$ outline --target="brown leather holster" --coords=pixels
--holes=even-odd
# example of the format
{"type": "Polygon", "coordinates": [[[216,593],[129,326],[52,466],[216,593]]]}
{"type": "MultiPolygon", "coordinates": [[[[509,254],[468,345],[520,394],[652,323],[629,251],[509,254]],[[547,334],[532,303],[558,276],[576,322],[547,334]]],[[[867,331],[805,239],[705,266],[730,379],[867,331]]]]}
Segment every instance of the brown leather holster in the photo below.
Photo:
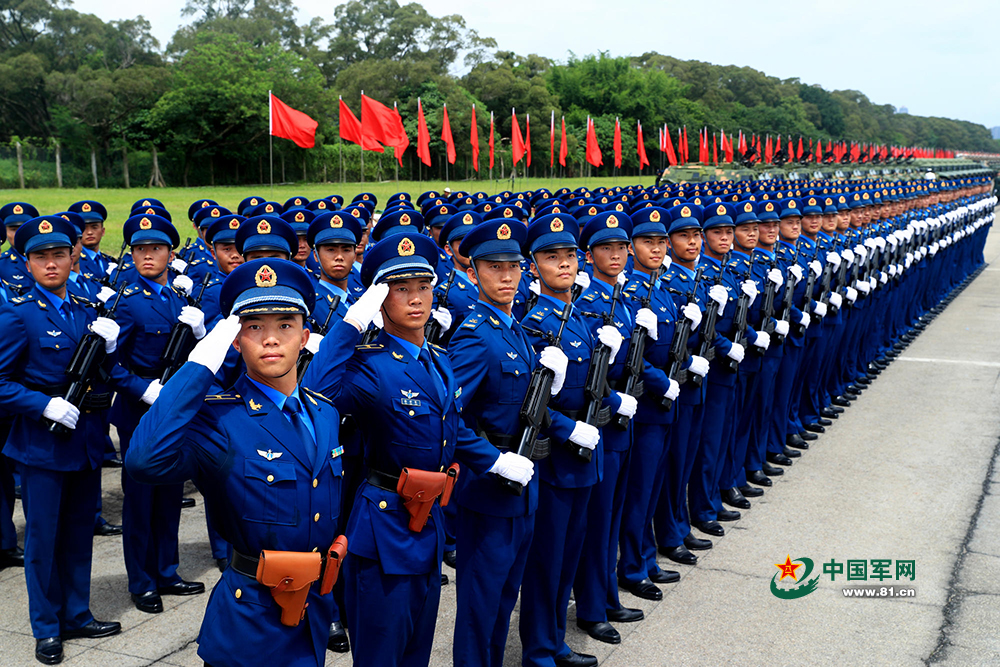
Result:
{"type": "Polygon", "coordinates": [[[396,490],[410,516],[409,530],[420,533],[427,523],[434,501],[439,499],[442,507],[448,505],[459,471],[459,465],[455,462],[444,472],[433,472],[403,467],[398,481],[396,490]]]}
{"type": "Polygon", "coordinates": [[[257,581],[271,590],[272,597],[282,610],[281,624],[295,628],[304,617],[307,606],[307,601],[310,585],[321,579],[320,593],[325,595],[332,590],[347,551],[347,540],[345,536],[338,536],[325,555],[318,552],[261,551],[256,574],[257,581]]]}

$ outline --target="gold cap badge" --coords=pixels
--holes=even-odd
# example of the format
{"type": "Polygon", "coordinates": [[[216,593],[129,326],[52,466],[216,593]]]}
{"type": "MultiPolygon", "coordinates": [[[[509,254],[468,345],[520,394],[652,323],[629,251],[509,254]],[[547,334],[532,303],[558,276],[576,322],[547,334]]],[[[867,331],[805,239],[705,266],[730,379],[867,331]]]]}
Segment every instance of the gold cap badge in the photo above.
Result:
{"type": "Polygon", "coordinates": [[[497,240],[510,240],[512,233],[510,227],[505,223],[500,226],[497,231],[497,240]]]}
{"type": "Polygon", "coordinates": [[[146,230],[151,229],[152,225],[151,221],[147,218],[144,217],[140,222],[139,226],[141,230],[146,230]]]}
{"type": "Polygon", "coordinates": [[[270,266],[265,264],[259,268],[255,275],[255,281],[257,286],[262,288],[269,287],[274,287],[277,283],[276,274],[270,266]]]}
{"type": "Polygon", "coordinates": [[[39,233],[43,234],[47,234],[53,232],[53,228],[50,222],[46,220],[39,223],[38,229],[39,233]]]}
{"type": "Polygon", "coordinates": [[[256,230],[258,234],[269,234],[271,231],[271,227],[270,223],[266,220],[261,220],[258,224],[256,230]]]}
{"type": "Polygon", "coordinates": [[[415,247],[412,241],[408,238],[404,237],[397,246],[397,254],[402,257],[412,256],[415,252],[415,247]]]}

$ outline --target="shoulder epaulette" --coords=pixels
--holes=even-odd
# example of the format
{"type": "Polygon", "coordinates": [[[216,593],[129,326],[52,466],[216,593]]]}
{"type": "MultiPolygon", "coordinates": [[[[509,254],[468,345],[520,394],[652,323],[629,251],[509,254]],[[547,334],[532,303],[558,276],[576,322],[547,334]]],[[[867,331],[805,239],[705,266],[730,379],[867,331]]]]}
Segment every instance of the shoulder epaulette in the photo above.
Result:
{"type": "Polygon", "coordinates": [[[226,394],[205,395],[205,401],[214,403],[223,402],[242,402],[242,396],[234,393],[224,393],[226,394]]]}
{"type": "Polygon", "coordinates": [[[125,297],[129,297],[135,294],[140,293],[143,289],[140,285],[134,285],[129,287],[124,290],[123,295],[125,297]]]}
{"type": "Polygon", "coordinates": [[[596,297],[596,293],[591,292],[593,293],[589,293],[582,296],[582,299],[589,302],[593,302],[596,297]]]}
{"type": "Polygon", "coordinates": [[[331,400],[318,392],[312,390],[305,387],[300,387],[306,394],[308,398],[312,397],[320,400],[328,404],[333,404],[331,400]]]}
{"type": "Polygon", "coordinates": [[[355,346],[355,350],[369,352],[384,349],[384,346],[381,344],[369,344],[365,345],[359,345],[355,346]]]}
{"type": "Polygon", "coordinates": [[[436,344],[432,343],[428,343],[429,347],[438,352],[441,353],[447,354],[447,350],[444,348],[436,344]]]}
{"type": "Polygon", "coordinates": [[[15,305],[21,305],[29,302],[35,299],[34,295],[29,293],[25,295],[17,297],[11,298],[10,302],[15,305]]]}
{"type": "Polygon", "coordinates": [[[464,320],[461,326],[464,328],[474,329],[478,327],[485,319],[482,313],[472,313],[464,320]]]}
{"type": "Polygon", "coordinates": [[[534,319],[538,321],[542,321],[547,314],[547,307],[543,310],[536,310],[530,315],[531,319],[534,319]]]}
{"type": "Polygon", "coordinates": [[[85,298],[74,294],[69,295],[73,302],[82,305],[86,307],[96,307],[96,304],[85,298]]]}

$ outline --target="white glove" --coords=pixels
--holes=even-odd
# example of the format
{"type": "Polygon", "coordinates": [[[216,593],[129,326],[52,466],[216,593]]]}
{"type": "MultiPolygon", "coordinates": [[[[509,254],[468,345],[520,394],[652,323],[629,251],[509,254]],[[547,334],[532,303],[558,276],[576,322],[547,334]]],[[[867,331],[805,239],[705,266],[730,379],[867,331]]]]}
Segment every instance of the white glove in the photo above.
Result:
{"type": "Polygon", "coordinates": [[[102,286],[96,298],[102,303],[106,303],[109,298],[115,296],[116,292],[115,290],[107,286],[102,286]]]}
{"type": "Polygon", "coordinates": [[[188,357],[188,361],[202,365],[213,374],[218,372],[225,359],[226,353],[241,330],[241,325],[239,317],[231,314],[229,317],[218,322],[208,334],[198,342],[188,357]]]}
{"type": "Polygon", "coordinates": [[[675,400],[679,396],[680,386],[677,381],[671,378],[668,378],[670,384],[668,389],[664,396],[667,400],[675,400]]]}
{"type": "Polygon", "coordinates": [[[170,262],[170,268],[171,268],[178,273],[183,273],[186,269],[188,265],[186,261],[176,258],[170,262]]]}
{"type": "Polygon", "coordinates": [[[860,258],[862,262],[866,260],[868,255],[868,250],[864,246],[860,245],[855,248],[855,251],[860,258]]]}
{"type": "Polygon", "coordinates": [[[377,329],[384,329],[384,323],[381,311],[377,312],[371,322],[376,326],[377,329]]]}
{"type": "Polygon", "coordinates": [[[194,282],[188,275],[177,275],[173,281],[173,287],[182,292],[186,296],[190,296],[193,290],[194,282]]]}
{"type": "Polygon", "coordinates": [[[623,342],[623,337],[619,331],[614,327],[609,325],[605,325],[597,329],[597,335],[600,342],[611,349],[610,364],[614,362],[623,342]]]}
{"type": "Polygon", "coordinates": [[[745,356],[745,350],[744,346],[738,343],[732,343],[731,347],[726,356],[738,362],[742,362],[745,356]]]}
{"type": "Polygon", "coordinates": [[[789,331],[789,325],[788,321],[782,320],[777,320],[775,327],[775,333],[778,335],[787,336],[789,331]]]}
{"type": "Polygon", "coordinates": [[[819,300],[813,308],[813,312],[820,318],[825,317],[827,310],[827,305],[819,300]]]}
{"type": "Polygon", "coordinates": [[[831,305],[838,309],[842,308],[843,297],[838,293],[831,293],[829,299],[831,305]]]}
{"type": "Polygon", "coordinates": [[[621,402],[616,414],[627,416],[626,417],[633,418],[637,410],[637,399],[627,394],[617,392],[621,402]]]}
{"type": "Polygon", "coordinates": [[[806,328],[808,328],[811,322],[811,318],[809,314],[804,311],[801,315],[799,322],[801,324],[806,328]]]}
{"type": "Polygon", "coordinates": [[[890,264],[888,268],[888,271],[889,277],[895,277],[896,273],[897,273],[896,266],[895,264],[890,264]]]}
{"type": "Polygon", "coordinates": [[[745,294],[750,297],[750,304],[752,305],[755,301],[759,293],[756,283],[752,280],[748,279],[741,282],[741,291],[745,294]]]}
{"type": "Polygon", "coordinates": [[[569,438],[570,441],[580,446],[590,450],[595,449],[600,440],[600,431],[595,427],[578,420],[569,438]]]}
{"type": "Polygon", "coordinates": [[[672,265],[672,259],[669,254],[664,256],[661,268],[664,272],[669,269],[672,265]]]}
{"type": "Polygon", "coordinates": [[[525,486],[529,483],[533,475],[534,469],[534,464],[530,459],[510,451],[506,451],[501,453],[496,461],[488,471],[510,480],[517,482],[525,486]]]}
{"type": "Polygon", "coordinates": [[[642,308],[636,313],[635,322],[646,329],[648,335],[653,341],[657,340],[658,334],[658,325],[656,316],[649,308],[642,308]]]}
{"type": "Polygon", "coordinates": [[[106,275],[110,276],[117,270],[118,266],[118,264],[114,262],[110,262],[106,270],[106,275]]]}
{"type": "Polygon", "coordinates": [[[879,245],[874,238],[869,238],[864,241],[864,246],[873,250],[877,246],[879,245]]]}
{"type": "Polygon", "coordinates": [[[755,346],[760,348],[764,350],[768,350],[770,343],[770,335],[765,332],[758,332],[755,339],[753,343],[755,346]]]}
{"type": "Polygon", "coordinates": [[[722,315],[726,304],[728,300],[728,292],[725,287],[721,285],[714,285],[708,290],[708,295],[714,302],[718,304],[718,311],[720,316],[722,315]]]}
{"type": "Polygon", "coordinates": [[[529,285],[529,292],[530,292],[536,295],[540,295],[540,282],[537,280],[533,280],[529,285]]]}
{"type": "Polygon", "coordinates": [[[574,280],[574,284],[582,286],[582,290],[585,290],[589,288],[591,280],[590,276],[584,271],[579,271],[576,276],[574,280]]]}
{"type": "Polygon", "coordinates": [[[697,329],[702,319],[702,314],[700,308],[694,303],[689,303],[684,305],[681,309],[682,314],[691,322],[691,330],[697,329]]]}
{"type": "Polygon", "coordinates": [[[826,256],[826,262],[833,264],[833,270],[837,270],[841,262],[841,257],[839,253],[833,252],[828,252],[826,256]]]}
{"type": "Polygon", "coordinates": [[[107,353],[110,354],[114,352],[117,346],[117,338],[120,331],[120,327],[115,321],[105,317],[98,317],[90,326],[91,330],[105,340],[105,348],[107,353]]]}
{"type": "Polygon", "coordinates": [[[61,424],[70,429],[75,429],[80,415],[79,409],[71,403],[60,397],[52,397],[43,410],[42,416],[50,420],[61,424]]]}
{"type": "Polygon", "coordinates": [[[875,239],[875,241],[876,245],[882,250],[884,250],[886,245],[886,239],[881,237],[879,237],[875,239]]]}
{"type": "MultiPolygon", "coordinates": [[[[884,285],[888,282],[889,276],[886,272],[882,271],[879,276],[878,281],[879,282],[884,285]]],[[[875,279],[874,277],[868,282],[874,283],[875,279]]],[[[875,289],[875,284],[871,284],[872,289],[875,289]]]]}
{"type": "Polygon", "coordinates": [[[873,291],[876,287],[876,285],[877,281],[875,277],[873,277],[869,279],[869,283],[873,291]]]}
{"type": "Polygon", "coordinates": [[[706,375],[710,367],[708,360],[698,355],[692,355],[690,364],[688,370],[693,373],[702,377],[706,375]]]}
{"type": "Polygon", "coordinates": [[[844,249],[841,253],[841,257],[848,262],[848,266],[852,265],[855,260],[855,253],[849,249],[844,249]]]}
{"type": "Polygon", "coordinates": [[[863,280],[859,280],[856,286],[857,290],[865,294],[869,294],[871,290],[871,285],[867,281],[863,280]]]}
{"type": "Polygon", "coordinates": [[[809,267],[813,272],[816,277],[819,277],[822,273],[822,266],[818,260],[814,260],[809,263],[809,267]]]}
{"type": "Polygon", "coordinates": [[[905,259],[904,269],[909,269],[913,261],[914,257],[912,253],[907,253],[905,259]]]}
{"type": "Polygon", "coordinates": [[[797,282],[802,281],[803,273],[801,268],[797,265],[793,265],[788,268],[790,272],[797,282]]]}
{"type": "Polygon", "coordinates": [[[304,349],[308,351],[314,355],[318,353],[319,347],[324,337],[323,335],[311,331],[304,347],[304,349]]]}
{"type": "Polygon", "coordinates": [[[555,377],[552,383],[551,391],[551,395],[557,395],[561,390],[564,383],[568,364],[568,359],[561,349],[553,346],[548,346],[541,351],[539,359],[539,363],[543,366],[553,371],[555,377]]]}
{"type": "Polygon", "coordinates": [[[624,271],[619,273],[616,279],[616,282],[624,287],[628,283],[628,279],[624,271]]]}
{"type": "Polygon", "coordinates": [[[343,319],[354,325],[360,332],[364,332],[379,313],[382,305],[389,291],[389,283],[378,283],[370,286],[353,305],[349,307],[343,319]]]}
{"type": "Polygon", "coordinates": [[[780,288],[784,284],[784,279],[781,271],[776,268],[772,268],[767,272],[767,277],[775,286],[780,288]]]}
{"type": "Polygon", "coordinates": [[[441,327],[442,332],[447,332],[451,328],[453,321],[453,317],[448,309],[443,307],[439,307],[431,311],[431,316],[438,322],[441,327]]]}
{"type": "Polygon", "coordinates": [[[154,379],[147,387],[140,399],[144,403],[151,405],[156,401],[162,389],[159,379],[154,379]]]}
{"type": "Polygon", "coordinates": [[[206,333],[205,322],[205,316],[203,311],[192,306],[184,306],[177,318],[179,322],[189,325],[194,333],[196,339],[200,340],[205,337],[206,333]]]}

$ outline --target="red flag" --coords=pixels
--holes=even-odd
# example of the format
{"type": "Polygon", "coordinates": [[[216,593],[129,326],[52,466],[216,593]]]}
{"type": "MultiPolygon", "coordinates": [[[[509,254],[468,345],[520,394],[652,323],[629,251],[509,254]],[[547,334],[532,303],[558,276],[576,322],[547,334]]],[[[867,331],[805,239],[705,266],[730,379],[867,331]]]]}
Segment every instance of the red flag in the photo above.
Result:
{"type": "Polygon", "coordinates": [[[402,157],[406,150],[410,144],[408,137],[405,132],[401,116],[399,113],[396,103],[394,101],[393,111],[395,115],[396,126],[398,130],[398,143],[392,147],[394,147],[394,152],[400,166],[402,166],[402,157]]]}
{"type": "Polygon", "coordinates": [[[682,163],[686,163],[689,162],[689,141],[686,126],[684,126],[683,130],[682,153],[683,151],[682,163]]]}
{"type": "Polygon", "coordinates": [[[603,157],[597,141],[596,133],[593,120],[588,117],[586,139],[586,161],[595,167],[599,167],[603,165],[603,157]]]}
{"type": "MultiPolygon", "coordinates": [[[[340,136],[343,140],[349,141],[362,146],[362,128],[361,124],[341,98],[339,101],[339,122],[340,126],[339,130],[340,136]]],[[[384,152],[381,144],[370,138],[364,139],[363,149],[378,152],[384,152]]]]}
{"type": "Polygon", "coordinates": [[[773,157],[771,136],[767,135],[765,143],[764,155],[766,164],[771,164],[773,157]]]}
{"type": "Polygon", "coordinates": [[[424,165],[431,166],[431,160],[429,148],[429,134],[424,115],[420,98],[418,98],[418,123],[417,146],[417,156],[424,165]]]}
{"type": "Polygon", "coordinates": [[[781,135],[779,134],[776,141],[776,145],[774,149],[774,154],[777,155],[782,152],[781,151],[781,135]]]}
{"type": "Polygon", "coordinates": [[[512,109],[512,135],[511,139],[512,151],[512,166],[517,164],[521,159],[524,154],[524,141],[516,117],[515,109],[512,109]]]}
{"type": "Polygon", "coordinates": [[[796,155],[796,159],[801,160],[803,153],[803,140],[800,135],[796,155]]]}
{"type": "Polygon", "coordinates": [[[668,127],[665,123],[664,127],[665,145],[668,162],[671,166],[676,166],[678,163],[673,144],[668,127]]]}
{"type": "Polygon", "coordinates": [[[494,115],[491,110],[490,131],[488,140],[489,156],[489,167],[491,171],[494,167],[494,115]]]}
{"type": "Polygon", "coordinates": [[[566,159],[568,156],[568,151],[566,129],[564,115],[561,119],[561,135],[559,155],[559,162],[561,166],[566,167],[566,159]]]}
{"type": "Polygon", "coordinates": [[[554,109],[551,113],[550,128],[550,169],[554,167],[555,153],[555,138],[554,115],[554,109]]]}
{"type": "Polygon", "coordinates": [[[374,139],[384,146],[394,147],[397,159],[401,162],[403,152],[408,145],[410,145],[397,110],[391,109],[362,93],[362,140],[374,139]]]}
{"type": "Polygon", "coordinates": [[[718,153],[716,136],[713,132],[712,139],[712,155],[714,164],[718,166],[718,153]]]}
{"type": "Polygon", "coordinates": [[[816,162],[822,162],[823,151],[822,146],[822,142],[820,139],[816,144],[816,162]]]}
{"type": "Polygon", "coordinates": [[[649,166],[649,162],[646,153],[642,129],[641,122],[637,121],[637,150],[639,161],[639,165],[640,173],[644,165],[649,166]]]}
{"type": "Polygon", "coordinates": [[[525,149],[526,157],[526,168],[531,166],[531,154],[530,131],[530,114],[526,114],[526,119],[525,149]]]}
{"type": "Polygon", "coordinates": [[[441,138],[446,147],[446,155],[449,164],[454,164],[456,160],[456,154],[454,142],[450,126],[446,103],[443,106],[442,134],[441,138]]]}
{"type": "Polygon", "coordinates": [[[614,164],[616,168],[620,168],[622,164],[620,123],[618,118],[616,117],[613,140],[614,164]]]}
{"type": "Polygon", "coordinates": [[[479,168],[479,147],[478,128],[477,126],[475,104],[472,108],[470,139],[470,143],[472,148],[473,162],[473,168],[478,174],[479,168]]]}
{"type": "Polygon", "coordinates": [[[315,133],[318,123],[307,115],[285,104],[269,91],[269,134],[290,140],[300,147],[305,148],[312,148],[315,144],[315,133]]]}
{"type": "Polygon", "coordinates": [[[703,164],[709,164],[708,132],[706,126],[703,130],[699,131],[699,156],[698,161],[703,164]]]}

